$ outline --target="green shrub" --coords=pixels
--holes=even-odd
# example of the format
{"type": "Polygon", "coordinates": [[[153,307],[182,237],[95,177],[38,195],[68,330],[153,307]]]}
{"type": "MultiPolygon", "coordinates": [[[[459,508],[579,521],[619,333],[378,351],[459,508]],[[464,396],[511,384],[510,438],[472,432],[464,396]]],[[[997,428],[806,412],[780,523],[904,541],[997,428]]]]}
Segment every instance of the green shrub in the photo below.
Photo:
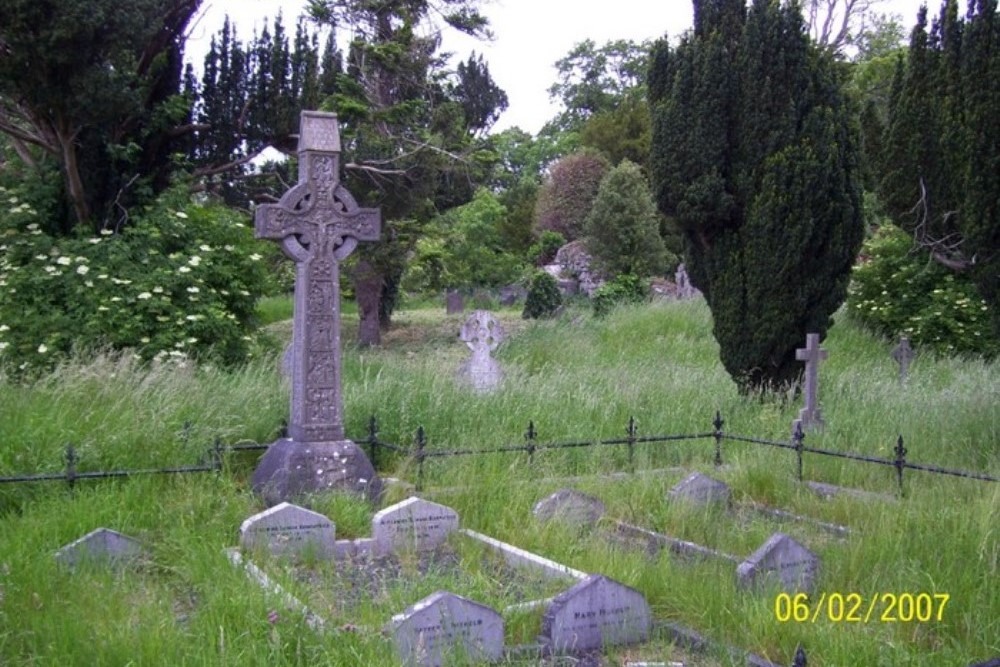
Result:
{"type": "Polygon", "coordinates": [[[73,349],[104,347],[130,349],[143,360],[200,357],[227,363],[243,362],[250,352],[255,326],[255,304],[267,285],[262,242],[255,241],[244,217],[224,207],[195,205],[180,191],[164,193],[154,206],[138,215],[133,224],[117,234],[108,229],[96,236],[53,237],[43,232],[37,213],[7,189],[0,193],[6,205],[0,213],[0,363],[12,370],[25,371],[50,367],[73,349]]]}
{"type": "Polygon", "coordinates": [[[562,304],[562,297],[556,279],[551,275],[543,271],[538,271],[532,277],[522,315],[524,319],[536,319],[551,316],[562,304]]]}
{"type": "Polygon", "coordinates": [[[886,223],[864,245],[863,254],[868,260],[855,268],[848,298],[848,312],[856,321],[877,333],[891,339],[906,334],[914,344],[946,353],[996,354],[997,345],[990,332],[988,305],[977,294],[974,284],[969,276],[953,272],[933,261],[925,249],[914,247],[913,239],[899,227],[886,223]]]}
{"type": "Polygon", "coordinates": [[[566,244],[566,239],[562,234],[549,230],[545,230],[541,234],[536,242],[530,246],[527,252],[527,259],[532,265],[541,266],[552,262],[560,248],[566,244]]]}
{"type": "Polygon", "coordinates": [[[606,315],[619,305],[644,303],[648,292],[648,281],[631,274],[622,274],[598,288],[592,295],[592,305],[595,317],[602,317],[606,315]]]}

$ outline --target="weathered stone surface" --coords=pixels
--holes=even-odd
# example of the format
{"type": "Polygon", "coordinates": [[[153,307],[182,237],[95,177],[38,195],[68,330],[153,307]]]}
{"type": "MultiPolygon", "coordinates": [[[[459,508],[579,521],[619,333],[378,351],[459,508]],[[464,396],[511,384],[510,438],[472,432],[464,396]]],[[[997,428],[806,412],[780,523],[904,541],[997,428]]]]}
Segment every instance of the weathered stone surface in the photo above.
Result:
{"type": "Polygon", "coordinates": [[[497,389],[502,379],[502,368],[490,355],[504,339],[505,334],[499,320],[489,311],[475,310],[462,326],[458,337],[472,350],[472,355],[458,370],[459,378],[471,384],[474,391],[478,393],[487,393],[497,389]]]}
{"type": "Polygon", "coordinates": [[[590,297],[596,289],[604,283],[604,278],[593,266],[592,256],[586,250],[585,244],[581,239],[566,244],[557,251],[554,264],[557,268],[556,277],[571,277],[579,281],[579,291],[590,297]]]}
{"type": "Polygon", "coordinates": [[[809,593],[814,590],[820,562],[817,555],[784,533],[779,532],[774,534],[756,551],[738,566],[736,571],[738,584],[743,588],[766,589],[775,585],[790,593],[804,592],[809,593]]]}
{"type": "Polygon", "coordinates": [[[643,595],[636,590],[600,575],[592,575],[555,597],[543,616],[541,635],[555,653],[587,651],[613,645],[629,645],[643,642],[648,639],[651,625],[651,611],[643,595]]]}
{"type": "Polygon", "coordinates": [[[458,514],[452,508],[415,497],[410,498],[386,508],[375,514],[372,520],[372,531],[377,553],[382,554],[401,549],[430,550],[444,542],[450,533],[458,528],[459,522],[458,514]]]}
{"type": "Polygon", "coordinates": [[[461,293],[456,290],[449,290],[446,295],[446,314],[458,314],[464,312],[464,299],[461,293]]]}
{"type": "Polygon", "coordinates": [[[555,520],[573,525],[587,525],[596,523],[604,514],[606,510],[604,503],[597,498],[572,489],[560,489],[535,504],[533,510],[534,516],[543,521],[555,520]]]}
{"type": "Polygon", "coordinates": [[[503,306],[511,306],[525,299],[528,291],[523,287],[516,284],[512,284],[500,288],[499,293],[499,303],[503,306]]]}
{"type": "Polygon", "coordinates": [[[438,591],[408,608],[404,612],[393,617],[387,629],[393,640],[401,660],[406,666],[435,667],[444,664],[450,654],[456,654],[463,659],[463,664],[478,664],[500,660],[503,654],[504,634],[504,622],[500,614],[486,606],[445,591],[438,591]]]}
{"type": "Polygon", "coordinates": [[[731,492],[729,487],[723,482],[712,478],[700,473],[695,472],[677,484],[669,491],[669,495],[672,499],[685,501],[700,504],[719,504],[728,506],[731,501],[731,492]]]}
{"type": "Polygon", "coordinates": [[[910,364],[914,359],[916,354],[910,345],[909,339],[905,336],[901,336],[898,346],[891,351],[892,358],[896,361],[899,366],[899,379],[901,384],[905,384],[908,376],[908,369],[910,364]]]}
{"type": "Polygon", "coordinates": [[[691,284],[685,265],[682,263],[678,265],[675,274],[675,283],[676,295],[678,299],[685,300],[700,296],[700,291],[691,284]]]}
{"type": "Polygon", "coordinates": [[[91,532],[63,547],[54,554],[55,559],[61,564],[71,569],[84,562],[108,564],[114,566],[121,566],[141,559],[145,553],[141,544],[135,539],[113,530],[101,527],[91,532]]]}
{"type": "Polygon", "coordinates": [[[804,430],[822,428],[825,424],[818,401],[818,389],[819,363],[828,357],[828,352],[820,347],[819,333],[807,333],[807,346],[796,350],[796,360],[806,361],[805,374],[804,398],[805,404],[800,411],[798,418],[804,430]]]}
{"type": "Polygon", "coordinates": [[[321,558],[332,558],[335,552],[335,525],[330,519],[321,514],[289,503],[284,502],[248,518],[240,526],[240,542],[243,547],[250,550],[265,549],[275,555],[292,556],[300,556],[309,553],[321,558]]]}
{"type": "Polygon", "coordinates": [[[273,443],[262,458],[251,479],[252,487],[269,507],[284,501],[298,501],[307,504],[307,497],[311,494],[339,490],[353,492],[373,500],[377,499],[381,492],[381,483],[366,455],[354,442],[347,440],[337,442],[301,443],[285,438],[273,443]]]}

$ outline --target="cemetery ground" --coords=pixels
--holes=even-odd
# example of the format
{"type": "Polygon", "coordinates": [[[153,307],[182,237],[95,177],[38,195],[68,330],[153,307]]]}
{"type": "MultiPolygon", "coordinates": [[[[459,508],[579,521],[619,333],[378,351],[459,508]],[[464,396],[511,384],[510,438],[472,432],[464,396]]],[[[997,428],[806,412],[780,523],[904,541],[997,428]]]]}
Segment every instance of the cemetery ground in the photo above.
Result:
{"type": "MultiPolygon", "coordinates": [[[[598,446],[490,455],[431,458],[425,462],[422,497],[455,509],[462,525],[584,572],[602,574],[644,593],[657,623],[678,623],[718,642],[788,665],[800,643],[813,665],[965,665],[1000,655],[1000,484],[907,470],[901,499],[892,467],[806,454],[803,477],[886,495],[822,499],[796,480],[794,451],[725,441],[722,468],[714,468],[712,438],[636,445],[631,470],[625,446],[598,446]],[[778,620],[775,591],[741,591],[729,559],[685,559],[665,549],[652,554],[615,538],[615,522],[624,522],[745,558],[779,529],[812,549],[821,561],[814,597],[859,594],[865,603],[884,594],[949,596],[931,621],[901,620],[882,605],[866,622],[849,622],[826,609],[814,618],[778,620]],[[577,527],[534,519],[532,505],[557,489],[568,487],[601,498],[607,510],[600,522],[577,527]],[[668,491],[690,471],[700,471],[730,485],[733,508],[694,509],[667,500],[668,491]],[[754,503],[849,527],[846,537],[833,535],[808,522],[787,522],[749,510],[754,503]]],[[[508,593],[517,575],[486,561],[482,554],[451,538],[440,561],[403,555],[379,599],[358,596],[356,615],[326,588],[307,585],[330,574],[321,563],[258,562],[326,622],[320,630],[229,562],[223,551],[238,544],[240,522],[264,508],[249,492],[248,479],[258,452],[227,454],[221,473],[135,476],[123,479],[0,485],[0,663],[7,665],[384,665],[397,661],[381,630],[390,617],[438,587],[503,608],[508,599],[553,593],[527,576],[508,593]],[[135,566],[111,570],[86,563],[70,573],[51,556],[59,548],[101,525],[139,539],[147,553],[135,566]]],[[[573,307],[552,321],[524,322],[515,310],[498,310],[509,336],[495,355],[504,369],[504,382],[494,394],[474,395],[454,377],[468,350],[456,335],[465,315],[445,316],[443,306],[401,311],[380,349],[357,349],[350,342],[358,318],[345,314],[344,397],[347,435],[363,444],[370,414],[378,416],[379,440],[409,447],[419,426],[425,429],[428,451],[521,445],[531,420],[541,442],[622,438],[631,416],[642,435],[709,432],[717,409],[728,432],[786,441],[801,402],[740,396],[719,363],[707,308],[697,300],[624,308],[601,320],[573,307]]],[[[0,379],[0,475],[61,470],[66,442],[75,444],[78,471],[190,466],[207,457],[214,440],[272,442],[288,408],[288,388],[275,353],[234,370],[165,364],[144,369],[126,357],[102,356],[74,361],[23,386],[0,379]]],[[[888,344],[873,338],[840,317],[822,346],[830,352],[820,371],[820,397],[826,428],[806,435],[806,445],[888,458],[902,433],[910,461],[1000,476],[1000,367],[997,363],[920,355],[902,386],[888,344]]],[[[639,660],[713,666],[739,664],[723,652],[687,653],[655,629],[646,645],[608,649],[602,659],[611,666],[639,660]]],[[[334,494],[311,506],[334,521],[338,539],[368,537],[375,506],[334,494]]],[[[379,450],[379,474],[415,483],[418,472],[411,458],[379,450]]],[[[541,611],[507,616],[507,646],[532,641],[541,611]]],[[[413,487],[390,484],[385,505],[414,495],[413,487]]],[[[537,658],[510,656],[505,664],[538,664],[537,658]]],[[[287,334],[287,323],[270,325],[277,338],[287,334]]]]}

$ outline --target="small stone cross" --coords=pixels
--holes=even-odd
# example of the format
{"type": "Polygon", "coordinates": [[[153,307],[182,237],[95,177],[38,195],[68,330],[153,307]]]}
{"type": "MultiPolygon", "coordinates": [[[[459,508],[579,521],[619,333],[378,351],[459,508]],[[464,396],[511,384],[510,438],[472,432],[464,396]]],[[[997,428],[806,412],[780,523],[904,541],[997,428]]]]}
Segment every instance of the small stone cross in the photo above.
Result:
{"type": "Polygon", "coordinates": [[[796,349],[796,360],[806,361],[805,376],[805,407],[800,411],[798,419],[801,420],[803,428],[809,428],[813,427],[822,428],[824,423],[818,403],[818,374],[819,362],[828,358],[828,352],[819,347],[819,333],[807,333],[807,347],[796,349]]]}
{"type": "Polygon", "coordinates": [[[907,336],[902,336],[897,347],[892,350],[892,358],[899,364],[900,370],[899,378],[901,384],[905,384],[908,374],[908,368],[910,363],[915,357],[915,352],[911,347],[907,336]]]}
{"type": "Polygon", "coordinates": [[[339,181],[340,142],[336,114],[302,111],[298,149],[300,181],[283,195],[277,204],[260,206],[255,213],[255,233],[257,237],[279,241],[286,255],[296,263],[292,353],[292,382],[291,411],[288,434],[296,442],[323,442],[343,440],[340,339],[339,263],[355,249],[359,241],[377,241],[380,236],[380,213],[378,209],[360,208],[339,181]]]}
{"type": "Polygon", "coordinates": [[[459,336],[472,352],[472,356],[467,363],[463,365],[462,372],[468,375],[476,391],[484,392],[496,388],[502,374],[499,365],[491,356],[505,336],[499,321],[489,311],[475,310],[462,326],[459,336]]]}

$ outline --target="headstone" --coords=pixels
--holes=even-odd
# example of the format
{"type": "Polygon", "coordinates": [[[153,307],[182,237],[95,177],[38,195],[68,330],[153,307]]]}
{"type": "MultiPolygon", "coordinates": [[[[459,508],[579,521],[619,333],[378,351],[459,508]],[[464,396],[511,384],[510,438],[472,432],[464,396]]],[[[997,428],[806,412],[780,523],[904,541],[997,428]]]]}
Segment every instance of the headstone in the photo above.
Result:
{"type": "Polygon", "coordinates": [[[461,328],[459,336],[472,352],[470,359],[459,368],[459,376],[471,383],[473,390],[478,393],[487,393],[497,388],[502,378],[502,371],[497,361],[490,356],[504,338],[504,332],[499,322],[490,311],[475,310],[461,328]]]}
{"type": "Polygon", "coordinates": [[[645,642],[649,637],[651,622],[651,610],[643,595],[636,590],[600,575],[591,575],[554,598],[542,618],[542,639],[557,653],[587,651],[613,645],[629,645],[645,642]]]}
{"type": "Polygon", "coordinates": [[[55,559],[61,564],[71,569],[84,562],[100,563],[115,566],[119,566],[134,562],[142,558],[145,552],[141,544],[135,539],[113,530],[101,527],[91,532],[63,547],[54,554],[55,559]]]}
{"type": "Polygon", "coordinates": [[[451,508],[416,497],[415,496],[377,512],[372,519],[372,530],[376,551],[380,554],[389,553],[398,549],[431,550],[444,542],[450,533],[458,528],[459,520],[458,514],[451,508]]]}
{"type": "Polygon", "coordinates": [[[362,450],[344,436],[341,379],[339,265],[362,241],[377,241],[380,234],[380,211],[360,208],[339,181],[340,142],[336,114],[302,111],[299,142],[299,183],[285,193],[277,204],[258,206],[255,217],[255,237],[279,241],[285,254],[296,263],[293,328],[292,383],[288,437],[272,443],[252,477],[252,487],[270,505],[321,491],[347,489],[374,497],[380,492],[380,482],[362,450]]]}
{"type": "Polygon", "coordinates": [[[331,520],[322,514],[285,502],[245,519],[240,528],[240,542],[243,547],[251,550],[266,549],[274,555],[291,556],[299,556],[309,553],[322,558],[332,558],[335,552],[335,526],[331,520]]]}
{"type": "Polygon", "coordinates": [[[500,287],[499,294],[499,303],[503,306],[512,306],[526,297],[527,291],[524,287],[516,284],[500,287]]]}
{"type": "Polygon", "coordinates": [[[690,299],[694,297],[697,291],[691,283],[684,264],[682,263],[678,265],[675,274],[675,282],[678,299],[690,299]]]}
{"type": "Polygon", "coordinates": [[[668,493],[671,498],[704,505],[713,504],[729,505],[731,501],[731,492],[729,487],[723,482],[712,478],[700,473],[695,472],[674,486],[668,493]]]}
{"type": "Polygon", "coordinates": [[[901,384],[905,384],[908,376],[908,367],[915,357],[915,353],[910,345],[908,337],[902,335],[900,341],[897,347],[893,349],[892,356],[899,366],[899,379],[901,384]]]}
{"type": "Polygon", "coordinates": [[[534,516],[543,521],[554,520],[573,525],[591,525],[597,522],[604,514],[606,510],[604,503],[599,499],[572,489],[560,489],[535,504],[533,510],[534,516]]]}
{"type": "Polygon", "coordinates": [[[796,349],[796,360],[806,361],[805,374],[805,406],[800,412],[798,418],[801,422],[803,429],[821,428],[825,425],[818,402],[818,380],[819,362],[828,358],[828,352],[820,348],[819,333],[807,333],[807,347],[796,349]]]}
{"type": "Polygon", "coordinates": [[[504,622],[501,615],[489,607],[445,591],[437,591],[392,618],[387,630],[392,637],[398,654],[405,666],[435,667],[444,664],[450,654],[457,653],[463,660],[462,664],[479,664],[498,661],[503,657],[504,635],[504,622]]]}
{"type": "Polygon", "coordinates": [[[756,551],[738,566],[736,571],[738,584],[745,588],[765,588],[776,585],[790,593],[804,592],[809,593],[814,590],[820,559],[811,551],[787,535],[779,532],[774,534],[756,551]]]}
{"type": "Polygon", "coordinates": [[[446,314],[456,314],[464,312],[464,300],[461,292],[454,290],[449,290],[446,295],[446,314]]]}

